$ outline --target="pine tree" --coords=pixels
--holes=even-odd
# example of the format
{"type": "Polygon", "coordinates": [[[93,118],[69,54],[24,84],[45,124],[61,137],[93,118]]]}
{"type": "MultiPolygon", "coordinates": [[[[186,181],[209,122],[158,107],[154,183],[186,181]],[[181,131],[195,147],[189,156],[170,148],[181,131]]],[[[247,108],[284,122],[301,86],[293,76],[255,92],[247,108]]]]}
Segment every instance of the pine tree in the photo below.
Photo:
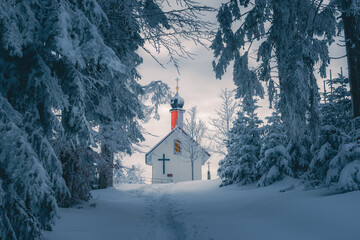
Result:
{"type": "Polygon", "coordinates": [[[132,167],[127,169],[127,175],[126,179],[127,183],[136,184],[142,184],[143,182],[143,176],[142,178],[143,171],[144,170],[139,167],[135,167],[133,164],[132,167]]]}
{"type": "Polygon", "coordinates": [[[114,184],[118,184],[122,183],[126,176],[126,172],[125,167],[122,162],[121,160],[121,156],[120,155],[116,155],[115,157],[114,172],[114,184]]]}
{"type": "Polygon", "coordinates": [[[320,111],[321,115],[320,120],[322,126],[328,125],[333,126],[344,132],[348,134],[352,131],[352,127],[350,123],[352,118],[352,104],[350,98],[351,94],[349,90],[349,79],[343,76],[342,72],[337,78],[331,79],[326,80],[326,85],[331,88],[326,97],[326,102],[320,106],[320,111]]]}
{"type": "Polygon", "coordinates": [[[259,174],[256,168],[256,164],[259,159],[261,143],[261,130],[259,126],[262,122],[257,116],[255,110],[257,109],[256,100],[244,98],[242,110],[237,113],[237,118],[234,122],[227,143],[227,147],[228,153],[224,159],[219,162],[218,174],[222,180],[222,186],[236,183],[243,184],[241,185],[252,183],[258,180],[259,174]]]}
{"type": "MultiPolygon", "coordinates": [[[[167,24],[159,4],[154,1],[110,1],[124,4],[131,3],[129,8],[116,8],[114,13],[95,0],[73,1],[32,0],[16,1],[0,1],[0,138],[9,138],[1,142],[0,155],[0,172],[1,188],[5,195],[0,204],[7,210],[0,213],[2,226],[10,224],[12,228],[0,229],[0,236],[22,239],[37,239],[41,237],[41,230],[50,229],[57,214],[57,205],[55,198],[61,203],[88,196],[90,183],[95,173],[90,167],[91,177],[80,171],[79,178],[87,183],[83,186],[75,185],[71,180],[76,172],[70,166],[82,169],[94,164],[84,160],[84,156],[79,155],[64,162],[60,162],[62,151],[55,151],[49,141],[65,142],[63,148],[76,155],[79,149],[91,154],[89,147],[99,143],[112,154],[116,151],[130,153],[133,145],[143,140],[138,121],[144,118],[145,107],[140,96],[145,94],[144,88],[137,81],[140,77],[136,70],[142,59],[135,53],[148,39],[143,36],[151,36],[172,26],[167,24]],[[125,41],[116,38],[120,36],[129,38],[125,41]],[[119,21],[113,21],[117,16],[121,16],[119,21]],[[138,6],[135,12],[131,4],[138,6]]],[[[169,13],[178,16],[172,29],[177,30],[184,26],[197,30],[204,22],[199,20],[197,14],[202,9],[199,5],[194,9],[195,2],[185,0],[187,8],[182,11],[169,13]],[[194,15],[186,15],[189,11],[194,15]]],[[[176,38],[174,30],[173,41],[164,41],[169,51],[177,52],[176,48],[184,49],[176,38]]],[[[202,33],[182,33],[198,42],[206,35],[202,33]]],[[[160,34],[156,39],[160,47],[163,39],[160,34]]]]}
{"type": "MultiPolygon", "coordinates": [[[[347,110],[350,109],[349,99],[345,98],[340,94],[338,97],[338,103],[331,103],[334,105],[331,109],[333,110],[333,119],[329,117],[335,125],[329,125],[334,129],[332,134],[320,151],[327,145],[329,149],[325,149],[323,154],[329,155],[330,160],[326,159],[327,160],[321,168],[327,170],[325,180],[327,184],[335,183],[340,191],[352,191],[360,189],[360,143],[358,139],[358,132],[356,128],[354,128],[348,133],[349,127],[346,121],[350,119],[350,112],[347,110]],[[330,148],[330,144],[334,145],[333,142],[337,144],[332,148],[330,148]]],[[[339,85],[339,89],[344,90],[343,86],[339,85]]],[[[339,91],[343,93],[348,93],[348,91],[339,91]]]]}
{"type": "Polygon", "coordinates": [[[294,173],[297,177],[307,170],[309,162],[309,141],[314,140],[318,131],[318,93],[314,70],[315,63],[320,65],[320,74],[324,77],[326,67],[329,61],[328,47],[336,33],[335,29],[336,21],[334,14],[335,10],[333,6],[321,7],[322,2],[306,0],[302,1],[260,0],[250,4],[250,1],[238,1],[234,0],[222,5],[218,12],[217,18],[220,26],[211,46],[214,52],[215,58],[213,64],[217,79],[221,78],[232,60],[234,62],[234,82],[240,90],[254,86],[238,82],[235,76],[237,70],[247,68],[246,64],[249,54],[255,46],[259,46],[257,50],[257,61],[259,62],[256,77],[268,83],[269,100],[273,100],[274,79],[279,79],[277,83],[280,88],[280,98],[279,107],[290,144],[288,148],[292,158],[291,165],[294,173]],[[311,132],[312,140],[306,135],[311,132]]]}
{"type": "Polygon", "coordinates": [[[115,172],[115,184],[127,183],[130,184],[143,184],[144,182],[143,174],[144,170],[140,167],[139,166],[137,167],[134,165],[133,164],[130,168],[122,166],[115,172]]]}
{"type": "Polygon", "coordinates": [[[23,120],[21,115],[15,111],[5,98],[0,96],[0,179],[2,192],[1,205],[1,218],[0,223],[6,226],[5,228],[0,228],[0,236],[7,236],[3,239],[37,239],[41,237],[41,230],[51,230],[54,219],[58,214],[57,205],[53,190],[52,189],[53,185],[48,174],[40,161],[37,153],[33,150],[33,146],[28,140],[28,136],[23,129],[23,120]]]}
{"type": "Polygon", "coordinates": [[[16,237],[14,231],[12,227],[8,216],[7,211],[5,207],[5,193],[3,189],[2,188],[2,181],[0,178],[0,229],[2,229],[0,232],[0,239],[10,239],[8,240],[16,239],[16,237]]]}
{"type": "Polygon", "coordinates": [[[31,143],[33,149],[49,175],[56,196],[59,201],[68,197],[68,192],[64,181],[62,178],[62,172],[61,165],[56,156],[48,140],[52,138],[53,134],[53,130],[61,131],[60,123],[52,111],[52,107],[58,106],[63,103],[63,95],[55,82],[55,79],[51,78],[49,71],[42,59],[38,56],[32,47],[23,51],[23,59],[9,56],[2,59],[7,62],[1,66],[5,75],[16,76],[9,81],[6,81],[3,90],[8,93],[8,101],[23,117],[23,122],[22,127],[28,135],[28,142],[31,143]]]}
{"type": "Polygon", "coordinates": [[[260,160],[256,164],[258,171],[261,176],[257,184],[259,186],[266,186],[283,179],[286,175],[291,176],[293,175],[292,171],[290,167],[291,158],[286,148],[287,143],[287,139],[284,127],[279,114],[277,106],[271,116],[266,118],[267,120],[267,125],[263,126],[264,136],[262,139],[262,145],[260,151],[260,160]]]}
{"type": "MultiPolygon", "coordinates": [[[[199,11],[208,9],[200,6],[194,1],[177,1],[182,8],[180,12],[174,11],[165,12],[161,9],[163,2],[150,0],[142,1],[133,0],[129,1],[121,0],[99,0],[99,5],[104,12],[109,25],[101,25],[100,28],[106,44],[112,48],[124,66],[124,71],[117,75],[101,74],[95,78],[103,79],[103,84],[97,87],[97,91],[91,97],[96,101],[87,100],[87,118],[91,120],[92,126],[99,126],[99,131],[96,135],[95,142],[101,146],[102,155],[107,162],[108,169],[104,168],[100,173],[102,187],[110,186],[112,181],[113,155],[120,152],[131,154],[133,146],[144,140],[141,131],[139,121],[147,121],[146,117],[153,116],[158,119],[158,106],[167,102],[170,97],[170,91],[166,84],[156,80],[146,86],[142,86],[137,82],[141,77],[136,68],[143,62],[137,51],[141,48],[150,53],[145,47],[145,41],[159,51],[160,45],[169,53],[170,59],[177,67],[177,56],[187,55],[187,52],[178,38],[186,37],[200,43],[205,34],[199,30],[201,26],[206,27],[206,23],[200,19],[196,21],[199,11]],[[152,107],[144,105],[146,100],[150,100],[152,107]],[[188,28],[193,32],[189,35],[188,28]]],[[[95,77],[98,72],[94,70],[95,77]]]]}
{"type": "Polygon", "coordinates": [[[352,191],[360,189],[360,167],[359,169],[360,163],[360,146],[359,142],[352,141],[349,143],[345,143],[341,145],[336,156],[330,161],[329,165],[329,169],[326,176],[326,183],[329,184],[333,182],[337,183],[338,188],[343,191],[352,191]]]}
{"type": "Polygon", "coordinates": [[[97,174],[97,169],[99,169],[105,164],[103,159],[101,158],[99,154],[90,148],[87,148],[79,146],[74,146],[60,139],[51,140],[51,144],[62,165],[63,173],[63,177],[66,183],[66,185],[70,193],[70,197],[57,202],[62,207],[68,207],[73,205],[82,201],[88,201],[91,196],[90,191],[93,189],[97,182],[96,176],[97,174]]]}
{"type": "MultiPolygon", "coordinates": [[[[311,162],[309,168],[308,178],[315,184],[323,184],[329,170],[330,165],[333,165],[334,163],[330,164],[332,160],[338,153],[340,146],[350,138],[344,133],[344,132],[332,125],[326,125],[321,127],[320,133],[318,138],[312,147],[314,154],[311,162]]],[[[334,166],[330,167],[333,168],[334,166]]]]}
{"type": "MultiPolygon", "coordinates": [[[[323,184],[326,178],[330,163],[337,154],[341,145],[350,141],[350,136],[348,135],[351,131],[351,127],[348,122],[351,122],[351,106],[350,93],[348,89],[349,80],[340,73],[338,78],[330,79],[326,81],[327,85],[330,86],[330,92],[325,96],[326,98],[320,109],[320,114],[321,126],[319,136],[315,143],[313,143],[311,149],[313,156],[309,166],[309,171],[307,174],[307,178],[314,184],[323,184]]],[[[332,167],[333,169],[335,167],[333,162],[332,167]]]]}

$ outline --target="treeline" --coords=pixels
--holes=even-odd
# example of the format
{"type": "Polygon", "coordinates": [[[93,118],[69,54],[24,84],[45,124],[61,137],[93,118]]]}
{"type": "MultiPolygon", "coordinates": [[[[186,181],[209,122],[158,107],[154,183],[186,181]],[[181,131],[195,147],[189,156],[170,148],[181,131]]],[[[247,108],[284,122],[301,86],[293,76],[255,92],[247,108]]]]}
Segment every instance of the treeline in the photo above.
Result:
{"type": "Polygon", "coordinates": [[[268,185],[285,177],[286,175],[304,179],[312,185],[318,185],[336,183],[339,189],[343,191],[359,190],[360,186],[359,124],[360,70],[360,43],[359,39],[360,9],[358,1],[350,0],[324,2],[307,0],[301,1],[281,1],[277,0],[243,1],[231,0],[220,7],[217,17],[220,26],[211,46],[215,56],[213,66],[217,77],[221,78],[229,65],[233,61],[233,79],[236,86],[236,97],[241,100],[241,108],[230,132],[227,142],[227,155],[220,163],[219,173],[224,185],[236,183],[245,184],[257,182],[259,186],[268,185]],[[326,94],[324,103],[320,105],[320,98],[315,71],[325,78],[327,68],[332,58],[328,47],[334,43],[336,37],[344,37],[348,63],[349,78],[340,77],[327,81],[331,91],[326,94]],[[263,82],[267,87],[267,93],[270,106],[275,106],[274,115],[268,117],[266,127],[259,127],[263,124],[256,115],[256,99],[264,96],[263,82]]]}
{"type": "Polygon", "coordinates": [[[274,111],[272,115],[266,118],[266,124],[258,118],[256,100],[243,103],[232,128],[229,132],[229,138],[226,144],[228,153],[220,163],[219,174],[222,179],[222,186],[235,183],[244,184],[257,183],[257,186],[266,186],[281,180],[286,176],[294,177],[303,179],[307,186],[325,186],[335,183],[341,191],[359,190],[358,181],[355,174],[358,169],[358,157],[359,145],[354,141],[355,133],[351,123],[352,117],[349,79],[339,74],[338,78],[326,80],[326,85],[329,91],[322,97],[322,102],[319,106],[320,126],[315,140],[312,132],[307,133],[306,143],[300,151],[294,151],[285,130],[278,105],[278,98],[274,98],[274,111]],[[294,154],[302,156],[300,163],[293,160],[298,158],[294,154]]]}

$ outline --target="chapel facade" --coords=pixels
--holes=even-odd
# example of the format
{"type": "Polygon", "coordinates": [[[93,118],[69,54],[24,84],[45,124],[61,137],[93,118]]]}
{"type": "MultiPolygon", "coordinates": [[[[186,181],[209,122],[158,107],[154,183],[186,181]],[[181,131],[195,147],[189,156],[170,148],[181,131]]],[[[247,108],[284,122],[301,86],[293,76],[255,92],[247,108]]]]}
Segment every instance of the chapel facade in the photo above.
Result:
{"type": "Polygon", "coordinates": [[[185,111],[183,108],[184,104],[184,99],[179,94],[177,85],[175,96],[171,100],[171,107],[170,111],[171,115],[171,131],[145,155],[145,160],[146,164],[152,166],[152,183],[160,183],[179,182],[195,180],[202,180],[202,167],[211,155],[194,141],[183,129],[184,124],[183,119],[185,111]]]}

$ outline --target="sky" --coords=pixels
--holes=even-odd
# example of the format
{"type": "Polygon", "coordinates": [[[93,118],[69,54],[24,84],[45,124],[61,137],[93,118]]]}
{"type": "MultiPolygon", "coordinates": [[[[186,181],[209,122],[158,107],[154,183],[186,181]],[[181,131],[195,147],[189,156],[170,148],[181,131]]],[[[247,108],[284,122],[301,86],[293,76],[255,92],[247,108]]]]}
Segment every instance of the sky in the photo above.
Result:
{"type": "MultiPolygon", "coordinates": [[[[179,59],[180,75],[176,70],[174,66],[170,63],[166,64],[168,60],[166,53],[163,52],[156,57],[164,64],[166,68],[162,68],[153,58],[143,51],[138,52],[143,58],[143,64],[140,65],[139,71],[142,76],[140,83],[144,85],[156,80],[160,80],[168,84],[172,91],[175,92],[176,83],[175,79],[179,77],[179,94],[183,97],[185,102],[184,107],[185,111],[193,106],[197,106],[200,118],[208,123],[210,118],[216,117],[216,110],[219,109],[221,102],[219,96],[222,89],[236,89],[232,79],[232,66],[230,66],[221,80],[215,78],[215,74],[212,68],[213,54],[211,50],[200,45],[196,45],[190,42],[184,43],[189,51],[195,54],[194,59],[179,59]]],[[[131,165],[140,166],[144,171],[144,177],[151,178],[151,166],[145,165],[145,154],[171,130],[170,121],[170,102],[159,108],[160,120],[151,119],[149,122],[143,124],[144,131],[152,134],[144,134],[145,140],[142,144],[144,153],[135,153],[131,156],[125,156],[122,160],[124,165],[130,167],[131,165]]],[[[344,76],[347,76],[347,70],[346,57],[338,60],[332,60],[328,72],[331,68],[333,77],[340,72],[340,67],[343,67],[344,76]]],[[[260,107],[258,111],[259,118],[264,119],[272,113],[268,106],[266,95],[264,100],[260,99],[258,103],[260,107]]],[[[213,154],[210,160],[211,176],[215,179],[219,161],[223,157],[213,154]]],[[[345,47],[339,47],[336,41],[330,48],[330,56],[337,57],[345,55],[345,47]]],[[[216,13],[210,13],[205,17],[216,24],[216,13]]],[[[323,79],[316,73],[320,90],[323,91],[323,79]]],[[[218,7],[223,0],[215,0],[211,2],[211,6],[218,7]]],[[[206,179],[207,167],[206,163],[203,167],[203,179],[206,179]]],[[[255,60],[249,60],[250,67],[256,65],[255,60]]],[[[204,4],[209,5],[209,1],[202,0],[204,4]]]]}

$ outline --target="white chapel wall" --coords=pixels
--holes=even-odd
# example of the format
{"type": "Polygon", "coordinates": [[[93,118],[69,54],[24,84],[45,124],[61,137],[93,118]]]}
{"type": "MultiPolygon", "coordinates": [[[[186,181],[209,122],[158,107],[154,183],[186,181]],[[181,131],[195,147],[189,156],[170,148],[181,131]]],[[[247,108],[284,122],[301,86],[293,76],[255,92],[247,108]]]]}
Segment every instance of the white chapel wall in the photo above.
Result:
{"type": "MultiPolygon", "coordinates": [[[[182,148],[182,154],[175,154],[174,149],[174,143],[175,139],[182,139],[178,136],[179,132],[174,132],[151,153],[152,165],[152,174],[153,182],[156,183],[161,182],[162,179],[164,182],[171,181],[175,182],[186,181],[191,181],[191,163],[190,159],[184,157],[185,154],[182,148]],[[171,160],[165,162],[165,174],[163,174],[163,161],[157,160],[163,158],[164,153],[166,158],[171,160]],[[172,174],[172,177],[168,177],[168,174],[172,174]]],[[[194,163],[194,180],[201,180],[202,173],[201,172],[202,165],[201,164],[201,160],[197,159],[194,163]]]]}

